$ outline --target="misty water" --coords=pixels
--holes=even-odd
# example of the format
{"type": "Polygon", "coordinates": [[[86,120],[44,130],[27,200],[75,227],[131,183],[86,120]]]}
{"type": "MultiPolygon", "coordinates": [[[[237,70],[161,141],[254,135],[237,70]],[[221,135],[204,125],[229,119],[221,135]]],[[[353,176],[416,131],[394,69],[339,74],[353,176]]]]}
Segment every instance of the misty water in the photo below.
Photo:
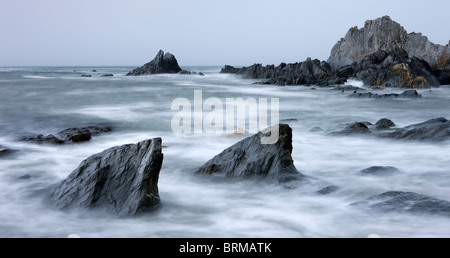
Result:
{"type": "MultiPolygon", "coordinates": [[[[375,122],[384,117],[390,118],[400,127],[439,117],[450,118],[450,87],[421,91],[422,99],[352,99],[332,88],[288,87],[253,85],[254,80],[219,73],[219,67],[185,67],[189,70],[202,72],[207,76],[191,75],[154,75],[138,77],[124,77],[133,67],[69,67],[53,68],[0,68],[0,145],[18,151],[12,155],[0,158],[0,237],[65,237],[71,234],[77,234],[82,237],[366,237],[372,233],[384,237],[450,237],[450,219],[442,216],[400,214],[396,213],[371,213],[348,204],[388,191],[410,191],[450,201],[449,142],[435,143],[380,139],[367,136],[331,136],[327,134],[340,124],[361,121],[375,122]],[[194,171],[220,152],[243,138],[231,137],[227,133],[207,134],[176,134],[171,131],[171,119],[178,112],[171,110],[172,100],[185,97],[193,102],[194,90],[203,90],[203,99],[214,97],[224,100],[228,98],[280,98],[280,121],[285,120],[293,129],[293,158],[300,173],[318,179],[297,189],[290,189],[278,184],[255,180],[224,180],[204,175],[196,175],[194,171]],[[111,147],[162,136],[164,160],[160,175],[159,186],[162,207],[157,211],[131,218],[120,218],[100,212],[83,210],[67,212],[54,209],[45,199],[50,188],[65,179],[85,158],[111,147]],[[115,129],[84,144],[42,145],[17,141],[22,136],[28,134],[54,134],[66,128],[105,124],[115,129]],[[362,176],[359,171],[372,166],[394,166],[402,172],[388,177],[362,176]],[[323,196],[315,192],[329,185],[338,185],[340,190],[334,194],[323,196]],[[312,127],[321,127],[325,132],[309,132],[312,127]],[[101,74],[112,73],[114,77],[100,78],[101,74]],[[93,78],[80,78],[81,74],[92,74],[93,78]]],[[[346,84],[362,86],[362,82],[350,81],[346,84]]],[[[398,89],[386,92],[402,92],[398,89]]]]}

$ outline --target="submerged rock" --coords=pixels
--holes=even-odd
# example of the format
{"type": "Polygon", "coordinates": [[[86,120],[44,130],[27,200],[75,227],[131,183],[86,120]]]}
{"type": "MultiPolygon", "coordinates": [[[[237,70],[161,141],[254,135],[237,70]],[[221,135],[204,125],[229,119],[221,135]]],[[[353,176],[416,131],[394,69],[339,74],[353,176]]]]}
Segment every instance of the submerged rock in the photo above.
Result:
{"type": "Polygon", "coordinates": [[[427,196],[411,192],[390,191],[376,196],[371,197],[365,200],[353,203],[350,205],[355,206],[364,207],[377,212],[388,212],[407,213],[416,214],[439,215],[450,217],[450,201],[442,200],[427,196]]]}
{"type": "Polygon", "coordinates": [[[358,93],[354,93],[348,97],[355,98],[403,98],[420,98],[423,96],[420,94],[415,90],[406,90],[399,94],[394,93],[386,94],[378,94],[370,92],[358,93]]]}
{"type": "Polygon", "coordinates": [[[179,66],[175,56],[169,53],[164,54],[164,50],[160,50],[152,61],[139,68],[137,68],[127,74],[127,76],[135,76],[152,74],[171,73],[178,73],[182,71],[182,70],[179,66]]]}
{"type": "Polygon", "coordinates": [[[10,149],[5,147],[1,145],[0,146],[0,158],[8,156],[13,154],[18,151],[16,150],[10,149]]]}
{"type": "Polygon", "coordinates": [[[160,205],[160,199],[158,189],[158,182],[160,170],[163,162],[163,155],[161,151],[161,137],[149,140],[143,141],[136,144],[130,144],[112,148],[91,156],[85,160],[62,182],[51,190],[50,195],[50,199],[57,208],[65,210],[82,208],[91,209],[101,209],[120,216],[134,215],[140,212],[154,209],[160,205]]]}
{"type": "Polygon", "coordinates": [[[92,136],[98,136],[99,134],[112,131],[111,127],[89,126],[88,127],[76,128],[70,128],[57,133],[57,137],[51,134],[46,136],[42,135],[43,134],[25,136],[20,139],[21,141],[30,142],[41,144],[54,144],[77,143],[86,142],[91,140],[92,136]]]}
{"type": "Polygon", "coordinates": [[[435,118],[422,123],[412,125],[402,128],[392,127],[396,125],[391,120],[385,119],[379,120],[375,126],[367,122],[360,122],[344,125],[342,129],[329,133],[332,135],[346,135],[369,134],[375,137],[383,138],[396,139],[413,140],[424,141],[441,142],[450,139],[450,121],[444,118],[435,118]]]}
{"type": "Polygon", "coordinates": [[[297,171],[291,156],[292,150],[292,129],[287,124],[278,124],[241,141],[230,147],[209,161],[196,171],[201,174],[220,175],[226,177],[257,177],[285,182],[302,179],[303,175],[297,171]]]}
{"type": "Polygon", "coordinates": [[[401,172],[400,171],[400,170],[394,167],[390,166],[374,166],[365,169],[360,172],[360,173],[364,175],[382,176],[386,176],[393,175],[401,172]]]}
{"type": "Polygon", "coordinates": [[[111,74],[105,74],[101,75],[101,77],[112,77],[115,75],[111,74]]]}
{"type": "Polygon", "coordinates": [[[93,76],[88,74],[84,74],[79,77],[82,77],[89,78],[93,76]]]}
{"type": "Polygon", "coordinates": [[[337,192],[340,188],[338,186],[332,185],[330,186],[328,186],[316,192],[318,194],[323,195],[327,195],[337,192]]]}

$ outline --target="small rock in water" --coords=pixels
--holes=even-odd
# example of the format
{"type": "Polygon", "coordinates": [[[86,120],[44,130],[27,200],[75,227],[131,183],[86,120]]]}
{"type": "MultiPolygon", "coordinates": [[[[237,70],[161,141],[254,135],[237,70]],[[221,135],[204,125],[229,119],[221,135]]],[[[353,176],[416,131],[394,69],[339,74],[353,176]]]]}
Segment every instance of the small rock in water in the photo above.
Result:
{"type": "Polygon", "coordinates": [[[338,186],[332,185],[327,187],[326,187],[316,192],[319,194],[322,195],[328,195],[338,191],[340,188],[338,186]]]}
{"type": "Polygon", "coordinates": [[[395,123],[391,120],[386,118],[382,118],[384,119],[381,119],[375,124],[376,128],[381,130],[386,129],[391,129],[389,128],[394,127],[396,126],[395,123]]]}
{"type": "Polygon", "coordinates": [[[87,77],[88,78],[93,76],[91,75],[84,74],[80,76],[83,77],[87,77]]]}
{"type": "Polygon", "coordinates": [[[309,130],[311,132],[321,132],[324,130],[320,127],[314,127],[309,130]]]}
{"type": "Polygon", "coordinates": [[[115,75],[111,74],[105,74],[101,75],[101,77],[112,77],[115,75]]]}
{"type": "Polygon", "coordinates": [[[374,167],[367,168],[359,172],[364,175],[383,176],[387,176],[394,175],[400,173],[400,170],[394,167],[390,166],[372,166],[374,167]]]}

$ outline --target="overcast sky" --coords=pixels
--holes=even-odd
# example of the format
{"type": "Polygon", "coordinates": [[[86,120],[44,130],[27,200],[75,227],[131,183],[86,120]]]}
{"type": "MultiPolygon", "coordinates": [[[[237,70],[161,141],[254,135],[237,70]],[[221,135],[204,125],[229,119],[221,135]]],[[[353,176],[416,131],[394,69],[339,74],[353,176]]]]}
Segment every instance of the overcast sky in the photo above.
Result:
{"type": "Polygon", "coordinates": [[[119,66],[124,65],[139,66],[151,60],[160,49],[173,53],[177,58],[181,66],[199,65],[249,65],[254,63],[273,64],[302,61],[309,57],[326,60],[334,44],[354,25],[362,27],[366,19],[373,19],[386,15],[403,25],[408,32],[423,32],[432,42],[445,45],[450,41],[450,0],[344,0],[298,0],[294,1],[282,0],[99,0],[0,0],[0,66],[119,66]]]}

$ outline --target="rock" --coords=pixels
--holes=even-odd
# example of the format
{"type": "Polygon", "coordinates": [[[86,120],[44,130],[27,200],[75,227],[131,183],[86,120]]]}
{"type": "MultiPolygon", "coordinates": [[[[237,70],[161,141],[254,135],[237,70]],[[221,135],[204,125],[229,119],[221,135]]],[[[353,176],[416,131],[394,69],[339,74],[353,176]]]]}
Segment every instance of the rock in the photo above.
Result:
{"type": "Polygon", "coordinates": [[[209,161],[195,172],[200,174],[219,175],[225,177],[241,177],[239,178],[254,177],[267,179],[284,183],[303,179],[303,175],[297,171],[291,156],[292,150],[292,129],[287,124],[278,124],[241,141],[230,147],[209,161]],[[274,138],[272,143],[276,141],[274,144],[263,144],[264,137],[274,138]],[[278,129],[279,135],[275,138],[278,129]]]}
{"type": "Polygon", "coordinates": [[[381,119],[375,124],[376,128],[381,130],[386,129],[391,129],[389,128],[394,127],[396,126],[395,123],[391,120],[386,118],[382,118],[384,119],[381,119]]]}
{"type": "Polygon", "coordinates": [[[84,74],[80,76],[83,77],[89,78],[93,76],[92,75],[84,74]]]}
{"type": "Polygon", "coordinates": [[[245,78],[258,79],[263,79],[263,81],[258,84],[271,84],[280,86],[303,85],[309,86],[312,85],[328,86],[346,83],[346,78],[336,76],[335,72],[331,68],[328,63],[322,61],[322,62],[316,59],[312,61],[310,58],[303,62],[290,64],[281,63],[277,68],[273,65],[262,66],[261,64],[255,64],[249,67],[235,68],[231,66],[225,66],[221,71],[221,73],[230,73],[240,75],[245,78]]]}
{"type": "Polygon", "coordinates": [[[374,20],[370,20],[366,21],[364,28],[358,29],[358,27],[350,28],[345,37],[338,41],[331,51],[328,61],[334,69],[340,69],[355,62],[359,62],[367,56],[379,51],[389,51],[395,48],[400,48],[405,50],[409,58],[417,57],[424,60],[436,69],[450,69],[450,48],[449,44],[444,46],[430,42],[426,37],[419,33],[408,33],[401,25],[394,21],[389,16],[385,16],[374,20]]]}
{"type": "Polygon", "coordinates": [[[441,142],[450,139],[450,121],[444,118],[435,118],[437,119],[432,119],[425,122],[408,126],[404,128],[398,128],[391,132],[382,133],[378,134],[379,137],[397,139],[428,141],[441,142]]]}
{"type": "Polygon", "coordinates": [[[371,197],[365,200],[357,202],[351,204],[352,206],[363,207],[367,208],[372,211],[381,212],[392,212],[425,215],[440,215],[450,217],[450,202],[427,196],[411,192],[390,191],[376,196],[371,197]]]}
{"type": "Polygon", "coordinates": [[[420,94],[415,90],[407,90],[399,94],[394,93],[386,94],[376,94],[371,92],[359,93],[354,93],[348,97],[355,98],[420,98],[423,96],[420,94]]]}
{"type": "Polygon", "coordinates": [[[62,182],[51,190],[50,195],[50,199],[56,207],[63,210],[80,209],[97,209],[104,210],[113,214],[121,216],[128,216],[154,209],[160,205],[160,199],[158,189],[158,179],[163,160],[163,155],[161,151],[161,137],[149,140],[143,141],[136,144],[130,144],[112,148],[92,156],[85,160],[62,182]]]}
{"type": "Polygon", "coordinates": [[[433,70],[433,72],[434,76],[438,79],[441,85],[450,85],[450,70],[433,70]]]}
{"type": "Polygon", "coordinates": [[[17,178],[20,180],[27,180],[32,178],[32,176],[28,174],[26,174],[17,178]]]}
{"type": "MultiPolygon", "coordinates": [[[[370,86],[378,88],[394,87],[413,88],[428,88],[431,86],[440,86],[439,80],[435,77],[431,68],[426,62],[415,57],[409,58],[405,50],[398,48],[387,51],[380,50],[351,65],[351,71],[346,71],[346,76],[355,78],[364,82],[364,84],[370,86]]],[[[340,76],[344,76],[338,72],[338,74],[340,76]]]]}
{"type": "Polygon", "coordinates": [[[42,135],[43,134],[25,136],[20,139],[20,141],[31,142],[41,144],[54,144],[77,143],[86,142],[91,140],[92,136],[98,136],[99,134],[112,131],[111,127],[89,126],[88,127],[78,128],[70,128],[57,133],[57,137],[51,134],[46,136],[42,135]]]}
{"type": "Polygon", "coordinates": [[[9,149],[0,145],[0,158],[8,156],[13,154],[18,151],[16,150],[9,149]]]}
{"type": "Polygon", "coordinates": [[[98,71],[94,69],[94,70],[91,71],[95,73],[98,71]]]}
{"type": "Polygon", "coordinates": [[[326,187],[316,192],[318,194],[323,195],[327,195],[337,192],[340,188],[338,186],[332,185],[327,187],[326,187]]]}
{"type": "Polygon", "coordinates": [[[199,76],[205,76],[204,73],[200,72],[199,71],[199,76]]]}
{"type": "Polygon", "coordinates": [[[283,119],[280,121],[286,123],[291,122],[298,122],[299,120],[295,118],[290,118],[286,119],[283,119]]]}
{"type": "Polygon", "coordinates": [[[364,175],[383,176],[387,176],[396,174],[401,172],[397,168],[389,166],[372,166],[374,167],[367,168],[359,172],[364,175]]]}
{"type": "Polygon", "coordinates": [[[189,75],[193,74],[192,73],[191,71],[183,70],[179,72],[178,73],[178,74],[189,75]]]}
{"type": "Polygon", "coordinates": [[[386,128],[386,127],[395,123],[387,119],[382,119],[375,125],[365,122],[357,122],[340,126],[344,128],[330,133],[332,135],[344,135],[365,134],[369,134],[372,136],[380,138],[410,140],[421,141],[442,142],[450,139],[450,121],[442,117],[440,118],[432,119],[422,123],[412,125],[402,128],[392,127],[386,128]]]}
{"type": "Polygon", "coordinates": [[[365,91],[366,89],[355,86],[349,85],[339,85],[337,86],[336,86],[332,89],[338,90],[349,91],[353,92],[356,91],[365,91]]]}
{"type": "Polygon", "coordinates": [[[112,77],[115,75],[111,74],[105,74],[101,75],[101,77],[112,77]]]}
{"type": "Polygon", "coordinates": [[[164,50],[160,50],[152,61],[139,68],[137,68],[127,74],[127,76],[135,76],[152,74],[171,73],[177,73],[183,70],[179,66],[175,56],[169,53],[164,54],[164,50]]]}

